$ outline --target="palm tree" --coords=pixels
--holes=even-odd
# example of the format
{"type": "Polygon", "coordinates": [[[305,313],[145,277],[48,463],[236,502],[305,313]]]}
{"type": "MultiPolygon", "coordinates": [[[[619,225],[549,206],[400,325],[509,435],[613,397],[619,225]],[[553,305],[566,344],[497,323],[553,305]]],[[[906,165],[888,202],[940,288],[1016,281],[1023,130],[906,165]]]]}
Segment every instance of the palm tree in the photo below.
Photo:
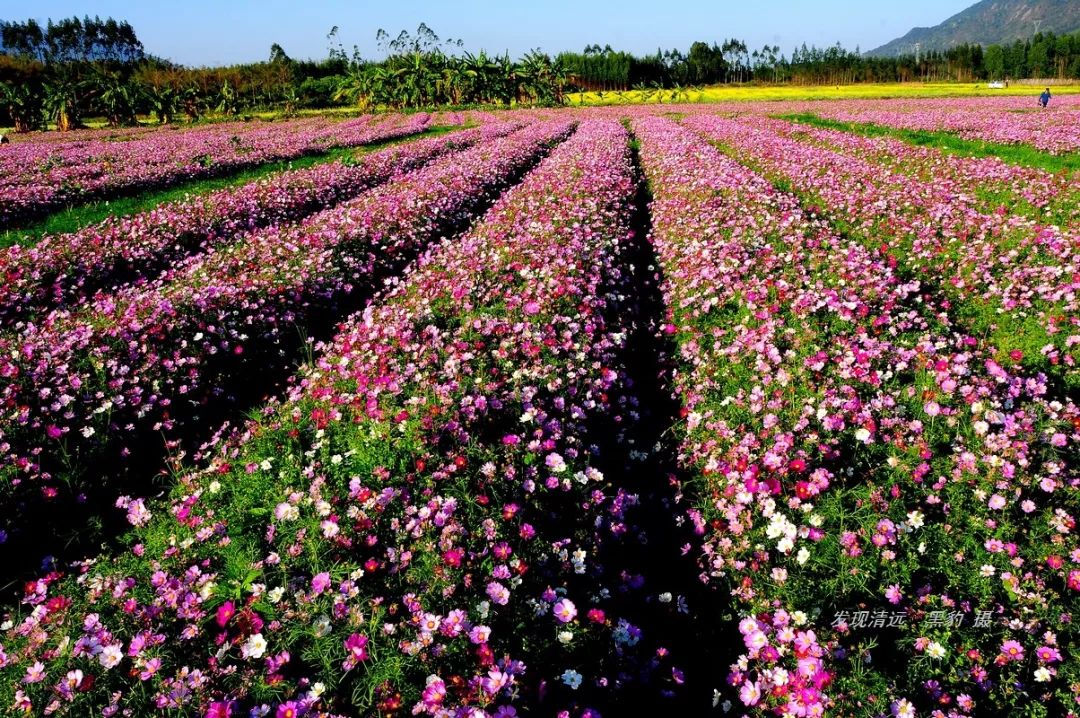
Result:
{"type": "Polygon", "coordinates": [[[436,82],[438,93],[452,105],[461,105],[470,81],[470,75],[463,62],[456,58],[451,58],[442,71],[436,82]]]}
{"type": "Polygon", "coordinates": [[[394,73],[384,66],[374,66],[367,69],[366,73],[370,96],[372,105],[380,105],[395,106],[399,99],[395,94],[396,87],[394,73]]]}
{"type": "Polygon", "coordinates": [[[473,77],[473,84],[471,101],[481,103],[492,103],[499,94],[496,78],[499,71],[499,65],[488,58],[485,51],[481,50],[479,54],[475,56],[470,53],[465,53],[464,60],[466,67],[473,77]]]}
{"type": "Polygon", "coordinates": [[[551,66],[551,76],[554,92],[554,100],[557,105],[564,105],[566,102],[565,90],[569,82],[570,76],[570,72],[569,68],[564,60],[557,57],[551,66]]]}
{"type": "Polygon", "coordinates": [[[412,52],[404,61],[402,65],[398,70],[401,98],[405,106],[418,107],[424,106],[427,102],[429,85],[433,84],[428,76],[428,66],[424,55],[419,52],[412,52]]]}
{"type": "Polygon", "coordinates": [[[509,58],[507,53],[497,62],[497,70],[498,76],[497,86],[499,91],[498,96],[498,100],[509,107],[518,97],[518,79],[515,65],[509,58]]]}
{"type": "Polygon", "coordinates": [[[535,49],[523,57],[517,68],[518,79],[521,90],[519,101],[526,100],[543,105],[562,104],[562,85],[565,81],[565,68],[559,63],[553,63],[550,57],[535,49]]]}
{"type": "Polygon", "coordinates": [[[636,84],[633,88],[638,94],[641,103],[648,103],[652,98],[657,90],[643,82],[636,84]]]}

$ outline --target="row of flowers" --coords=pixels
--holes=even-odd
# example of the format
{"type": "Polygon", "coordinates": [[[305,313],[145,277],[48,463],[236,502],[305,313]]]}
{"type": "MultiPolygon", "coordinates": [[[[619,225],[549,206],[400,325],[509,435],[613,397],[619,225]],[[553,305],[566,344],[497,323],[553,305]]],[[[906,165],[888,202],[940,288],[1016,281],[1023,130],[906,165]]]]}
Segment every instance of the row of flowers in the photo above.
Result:
{"type": "Polygon", "coordinates": [[[989,334],[997,352],[996,359],[1007,366],[1020,365],[1061,378],[1069,386],[1080,386],[1080,253],[1078,228],[1041,224],[1007,212],[979,212],[966,197],[973,189],[941,176],[930,182],[888,170],[859,156],[833,151],[783,136],[790,126],[779,129],[765,120],[750,122],[703,115],[688,119],[687,125],[732,149],[740,159],[790,183],[796,191],[814,203],[814,209],[876,251],[885,262],[894,263],[906,275],[931,285],[952,303],[973,334],[989,334]]]}
{"type": "Polygon", "coordinates": [[[0,228],[45,214],[68,203],[108,198],[119,194],[166,186],[269,162],[293,159],[337,147],[352,147],[419,132],[429,126],[431,118],[425,113],[375,123],[370,116],[342,122],[318,118],[269,124],[254,124],[241,128],[234,125],[211,125],[197,130],[151,133],[120,142],[99,140],[58,144],[27,143],[12,145],[0,157],[0,192],[5,200],[0,206],[0,228]]]}
{"type": "Polygon", "coordinates": [[[4,617],[0,651],[0,702],[15,714],[145,714],[162,709],[215,718],[234,716],[428,715],[513,716],[519,707],[577,716],[597,716],[579,696],[615,689],[625,676],[588,673],[586,658],[595,653],[629,657],[644,645],[639,628],[605,609],[622,579],[594,561],[594,550],[627,530],[623,516],[633,502],[596,469],[587,425],[596,420],[619,421],[613,400],[627,332],[611,318],[621,316],[629,277],[620,266],[635,185],[627,133],[617,122],[585,122],[461,240],[440,243],[364,311],[347,321],[316,362],[303,370],[288,398],[213,448],[206,468],[184,474],[167,504],[124,497],[119,504],[135,527],[124,555],[79,563],[67,576],[54,572],[27,586],[22,609],[4,617]]]}
{"type": "MultiPolygon", "coordinates": [[[[472,215],[571,131],[570,122],[539,123],[448,156],[296,225],[269,228],[196,256],[147,283],[128,286],[113,294],[99,294],[73,311],[56,310],[18,332],[0,337],[0,375],[5,378],[0,395],[5,411],[0,420],[0,501],[7,508],[31,497],[52,499],[60,488],[99,487],[120,479],[129,453],[160,451],[162,434],[171,441],[199,428],[200,416],[228,402],[235,391],[260,392],[249,400],[273,393],[272,372],[286,370],[295,357],[303,333],[328,323],[345,308],[357,305],[430,242],[464,227],[472,215]]],[[[11,530],[24,512],[3,510],[4,529],[11,530]]]]}
{"type": "MultiPolygon", "coordinates": [[[[683,486],[687,514],[698,529],[702,581],[731,592],[746,652],[730,666],[728,702],[753,715],[968,716],[977,711],[1032,715],[1075,713],[1080,682],[1076,653],[1080,640],[1071,620],[1080,606],[1080,546],[1076,533],[1080,412],[1075,405],[1048,397],[1045,377],[1022,375],[996,362],[994,348],[953,324],[946,305],[891,268],[887,258],[836,232],[795,198],[717,151],[700,136],[666,119],[638,118],[633,126],[641,141],[641,160],[653,192],[654,241],[666,276],[665,294],[681,363],[675,380],[686,411],[680,460],[688,474],[683,486]]],[[[773,156],[762,132],[761,151],[773,156]]]]}
{"type": "MultiPolygon", "coordinates": [[[[457,132],[446,138],[430,138],[395,146],[362,157],[356,163],[332,162],[305,169],[281,172],[265,179],[168,204],[131,216],[115,217],[73,233],[46,237],[29,249],[13,246],[0,257],[0,271],[6,280],[0,288],[0,320],[10,327],[20,320],[31,320],[55,306],[74,306],[100,290],[130,282],[144,281],[176,262],[257,229],[297,220],[353,197],[367,189],[419,167],[444,153],[506,134],[513,126],[498,122],[487,127],[457,132]]],[[[370,136],[372,141],[397,137],[403,129],[392,126],[370,136]]]]}
{"type": "Polygon", "coordinates": [[[789,137],[804,139],[849,155],[855,155],[883,165],[891,172],[910,175],[926,183],[943,183],[963,201],[984,212],[997,211],[1022,214],[1036,221],[1069,226],[1080,224],[1080,189],[1072,179],[1070,172],[1052,172],[1032,167],[1009,163],[996,156],[964,156],[915,145],[887,136],[866,136],[852,132],[801,125],[793,126],[781,121],[768,121],[769,126],[789,137]]]}
{"type": "Polygon", "coordinates": [[[1068,95],[1053,99],[1051,111],[1042,111],[1036,106],[1035,97],[1038,93],[1037,88],[1028,97],[948,99],[846,101],[842,103],[811,103],[807,110],[838,121],[867,123],[905,129],[952,132],[964,138],[1006,144],[1024,144],[1056,155],[1080,151],[1080,107],[1075,96],[1068,95]]]}

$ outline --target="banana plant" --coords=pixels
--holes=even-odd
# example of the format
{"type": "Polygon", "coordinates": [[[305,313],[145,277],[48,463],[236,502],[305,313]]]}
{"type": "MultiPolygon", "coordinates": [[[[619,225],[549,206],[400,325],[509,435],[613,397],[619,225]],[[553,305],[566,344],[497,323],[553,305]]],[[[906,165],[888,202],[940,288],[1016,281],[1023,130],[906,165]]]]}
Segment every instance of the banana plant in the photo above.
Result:
{"type": "Polygon", "coordinates": [[[59,69],[44,85],[44,105],[47,117],[55,123],[58,131],[64,132],[81,127],[81,115],[86,89],[86,83],[73,72],[66,69],[59,69]]]}
{"type": "Polygon", "coordinates": [[[169,85],[163,85],[159,87],[150,87],[145,94],[152,112],[160,124],[170,124],[177,111],[180,99],[179,93],[169,85]]]}
{"type": "Polygon", "coordinates": [[[189,86],[180,94],[179,101],[187,118],[191,122],[197,121],[201,116],[204,103],[202,94],[196,86],[189,86]]]}
{"type": "Polygon", "coordinates": [[[223,83],[218,95],[218,100],[217,111],[227,116],[232,116],[236,115],[239,109],[239,100],[237,92],[226,79],[223,83]]]}
{"type": "Polygon", "coordinates": [[[136,88],[119,73],[107,72],[100,72],[94,79],[93,83],[96,89],[97,103],[105,115],[110,127],[118,127],[124,125],[133,125],[137,123],[135,115],[138,98],[136,88]]]}
{"type": "Polygon", "coordinates": [[[37,129],[41,126],[44,106],[41,92],[29,83],[0,83],[0,102],[12,119],[15,132],[27,132],[37,129]]]}

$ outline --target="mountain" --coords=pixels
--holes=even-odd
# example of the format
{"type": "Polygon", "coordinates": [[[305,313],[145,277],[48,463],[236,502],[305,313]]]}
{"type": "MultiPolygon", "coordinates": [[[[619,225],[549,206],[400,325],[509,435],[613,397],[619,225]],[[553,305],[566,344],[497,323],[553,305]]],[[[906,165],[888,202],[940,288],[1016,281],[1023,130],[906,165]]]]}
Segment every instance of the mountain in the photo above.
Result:
{"type": "Polygon", "coordinates": [[[1063,34],[1080,30],[1080,0],[983,0],[933,27],[916,27],[903,36],[866,53],[871,56],[890,56],[914,53],[914,43],[921,43],[921,50],[943,50],[961,43],[1000,44],[1031,37],[1036,31],[1063,34]]]}

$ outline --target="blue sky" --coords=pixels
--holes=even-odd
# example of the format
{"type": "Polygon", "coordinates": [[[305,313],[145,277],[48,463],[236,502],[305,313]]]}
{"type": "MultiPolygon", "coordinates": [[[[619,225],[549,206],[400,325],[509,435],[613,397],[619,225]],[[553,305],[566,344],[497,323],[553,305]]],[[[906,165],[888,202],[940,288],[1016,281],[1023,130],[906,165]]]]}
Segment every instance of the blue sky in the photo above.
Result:
{"type": "Polygon", "coordinates": [[[676,47],[685,50],[693,40],[720,41],[730,36],[744,39],[753,50],[765,44],[779,44],[786,55],[801,43],[871,49],[907,32],[913,25],[932,26],[972,4],[976,0],[907,0],[900,2],[845,0],[557,0],[527,2],[519,0],[380,0],[95,0],[39,0],[24,4],[4,0],[0,18],[24,20],[31,13],[40,20],[90,14],[129,20],[149,52],[187,65],[214,65],[267,59],[271,43],[280,43],[292,58],[322,58],[327,54],[326,34],[337,24],[340,40],[349,53],[355,43],[366,57],[377,57],[375,32],[382,27],[395,36],[400,29],[412,31],[423,21],[442,37],[462,38],[467,49],[520,54],[538,46],[551,53],[597,43],[640,53],[676,47]]]}

